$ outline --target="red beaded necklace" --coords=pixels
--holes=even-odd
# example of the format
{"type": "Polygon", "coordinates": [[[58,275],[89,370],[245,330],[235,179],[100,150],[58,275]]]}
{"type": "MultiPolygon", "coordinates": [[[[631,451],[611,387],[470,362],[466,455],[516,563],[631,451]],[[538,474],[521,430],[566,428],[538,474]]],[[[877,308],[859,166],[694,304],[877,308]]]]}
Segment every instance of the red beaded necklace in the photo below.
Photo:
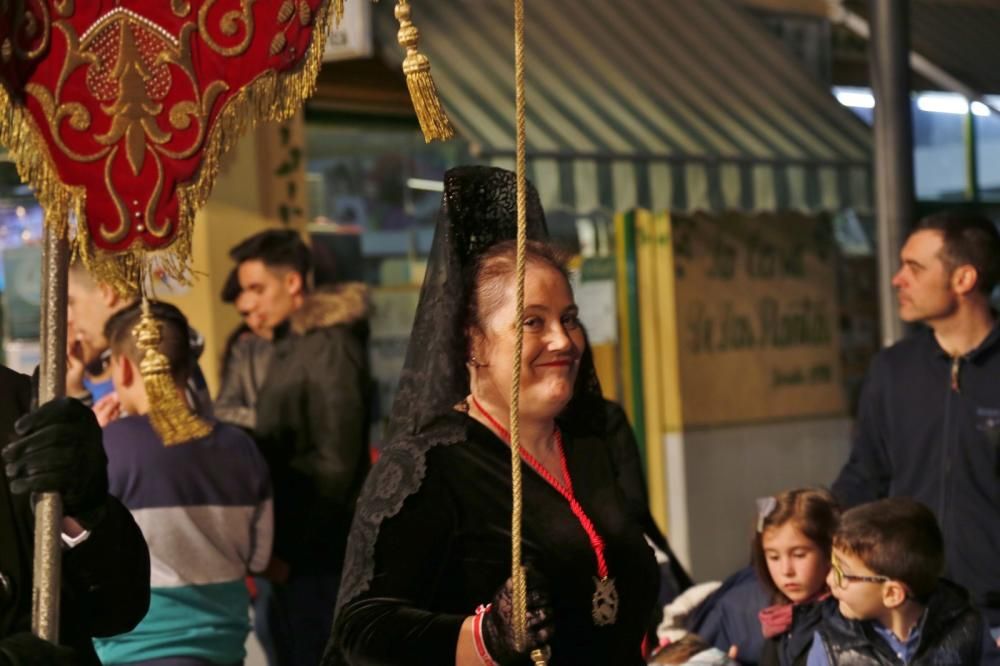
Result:
{"type": "MultiPolygon", "coordinates": [[[[560,483],[532,454],[522,447],[520,451],[521,458],[568,502],[573,513],[588,536],[593,551],[597,562],[597,575],[594,579],[596,590],[593,597],[592,613],[595,624],[600,625],[614,624],[617,613],[618,598],[613,578],[609,578],[609,571],[605,557],[605,544],[592,522],[576,498],[566,458],[560,429],[555,427],[553,433],[565,484],[560,483]]],[[[510,432],[482,406],[473,395],[472,400],[475,406],[509,446],[510,440],[510,432]]]]}

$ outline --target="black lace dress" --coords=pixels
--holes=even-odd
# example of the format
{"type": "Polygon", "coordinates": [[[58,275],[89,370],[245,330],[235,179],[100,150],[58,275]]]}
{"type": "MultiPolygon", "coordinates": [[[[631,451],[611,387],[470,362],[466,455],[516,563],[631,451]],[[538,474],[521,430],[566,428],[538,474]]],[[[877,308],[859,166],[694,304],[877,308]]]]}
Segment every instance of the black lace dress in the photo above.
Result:
{"type": "MultiPolygon", "coordinates": [[[[509,449],[488,430],[453,407],[470,394],[466,318],[477,258],[493,244],[516,237],[516,180],[512,172],[486,167],[459,167],[445,173],[442,203],[405,362],[395,398],[385,446],[359,497],[346,553],[334,627],[322,664],[453,664],[461,623],[481,604],[489,602],[510,575],[510,521],[511,493],[509,449]]],[[[653,617],[658,581],[654,558],[641,533],[659,536],[648,510],[637,449],[622,411],[603,400],[589,349],[584,349],[574,393],[560,420],[574,491],[606,545],[606,559],[620,597],[617,624],[595,628],[590,615],[597,563],[588,538],[564,498],[524,465],[523,561],[544,576],[553,599],[556,627],[551,664],[641,664],[641,641],[653,617]]],[[[527,238],[544,241],[548,236],[537,192],[527,183],[527,238]]]]}
{"type": "MultiPolygon", "coordinates": [[[[352,664],[452,664],[462,621],[489,600],[510,575],[510,521],[511,489],[509,448],[488,429],[465,414],[447,417],[465,431],[464,441],[432,448],[426,455],[426,474],[418,491],[406,499],[400,512],[382,523],[374,549],[374,572],[368,589],[341,607],[335,627],[342,658],[352,664]]],[[[555,625],[550,664],[642,664],[641,645],[654,613],[659,572],[634,510],[622,489],[620,455],[607,438],[572,432],[570,424],[563,424],[564,447],[575,494],[605,542],[607,563],[620,597],[617,622],[613,626],[595,627],[590,612],[597,564],[588,538],[563,497],[528,466],[523,464],[523,562],[543,577],[552,596],[555,625]]]]}

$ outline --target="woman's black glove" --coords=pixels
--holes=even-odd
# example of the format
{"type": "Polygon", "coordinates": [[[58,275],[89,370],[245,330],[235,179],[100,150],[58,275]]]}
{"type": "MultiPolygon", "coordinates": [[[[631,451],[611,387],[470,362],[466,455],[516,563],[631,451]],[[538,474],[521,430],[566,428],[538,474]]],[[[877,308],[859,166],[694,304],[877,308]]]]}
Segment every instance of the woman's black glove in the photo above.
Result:
{"type": "Polygon", "coordinates": [[[108,487],[107,474],[107,462],[102,441],[102,431],[92,411],[77,400],[70,398],[61,398],[51,401],[22,417],[15,424],[16,439],[3,448],[2,455],[11,491],[15,493],[59,492],[63,499],[65,515],[73,517],[86,529],[91,529],[102,519],[106,509],[108,487]]]}
{"type": "Polygon", "coordinates": [[[510,578],[498,591],[492,601],[490,609],[484,616],[482,622],[482,632],[485,646],[493,660],[502,666],[517,666],[531,663],[529,656],[533,649],[543,649],[551,639],[554,631],[551,605],[544,581],[536,574],[532,572],[528,580],[526,626],[526,646],[520,651],[516,649],[513,621],[513,582],[510,578]]]}
{"type": "Polygon", "coordinates": [[[76,666],[80,663],[72,649],[55,645],[39,638],[27,632],[12,635],[0,640],[0,666],[76,666]]]}

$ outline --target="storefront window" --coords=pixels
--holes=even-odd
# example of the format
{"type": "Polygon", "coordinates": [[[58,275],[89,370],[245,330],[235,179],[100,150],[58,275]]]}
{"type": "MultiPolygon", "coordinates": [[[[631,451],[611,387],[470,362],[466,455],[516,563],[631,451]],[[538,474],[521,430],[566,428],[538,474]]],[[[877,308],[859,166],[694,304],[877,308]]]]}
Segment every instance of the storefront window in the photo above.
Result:
{"type": "Polygon", "coordinates": [[[913,121],[914,167],[916,197],[921,200],[965,200],[968,181],[964,127],[966,121],[967,105],[961,96],[944,93],[925,93],[916,96],[911,105],[913,121]]]}
{"type": "MultiPolygon", "coordinates": [[[[1000,114],[991,109],[989,115],[976,116],[975,120],[976,124],[975,131],[977,143],[977,164],[980,195],[983,200],[993,202],[1000,201],[1000,114]]],[[[990,96],[989,100],[994,108],[1000,109],[1000,96],[990,96]]]]}
{"type": "Polygon", "coordinates": [[[365,232],[385,232],[411,230],[432,225],[439,204],[443,174],[450,167],[464,161],[464,146],[455,142],[426,144],[418,130],[409,128],[396,129],[348,128],[333,125],[309,124],[307,128],[307,154],[312,218],[316,221],[358,226],[365,232]]]}
{"type": "Polygon", "coordinates": [[[0,317],[3,337],[2,360],[6,365],[23,372],[30,372],[38,361],[41,283],[40,268],[40,244],[43,228],[43,212],[26,186],[22,185],[13,163],[0,159],[0,317]]]}
{"type": "MultiPolygon", "coordinates": [[[[917,199],[925,201],[963,201],[971,197],[970,178],[967,167],[967,136],[970,113],[973,122],[977,160],[977,182],[980,198],[989,201],[1000,201],[1000,115],[980,102],[969,103],[962,95],[943,92],[914,93],[911,105],[913,128],[915,190],[917,199]]],[[[833,90],[836,98],[869,125],[873,123],[875,102],[870,89],[839,87],[833,90]]],[[[987,96],[988,103],[1000,109],[1000,96],[987,96]]]]}
{"type": "Polygon", "coordinates": [[[370,286],[374,310],[370,325],[371,335],[369,347],[372,372],[378,388],[377,419],[372,441],[379,443],[382,425],[386,423],[406,351],[443,188],[443,175],[448,168],[470,162],[465,144],[459,141],[426,144],[416,126],[353,127],[336,124],[308,123],[307,128],[307,173],[310,207],[310,234],[317,265],[316,283],[361,280],[370,286]]]}

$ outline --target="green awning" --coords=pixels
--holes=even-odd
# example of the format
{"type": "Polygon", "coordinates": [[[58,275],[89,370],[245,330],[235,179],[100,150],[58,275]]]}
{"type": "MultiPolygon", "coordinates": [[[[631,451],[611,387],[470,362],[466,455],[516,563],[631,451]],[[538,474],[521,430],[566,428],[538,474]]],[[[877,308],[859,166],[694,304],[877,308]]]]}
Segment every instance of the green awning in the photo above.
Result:
{"type": "MultiPolygon", "coordinates": [[[[836,210],[848,207],[864,212],[871,210],[870,130],[808,75],[754,19],[726,0],[538,0],[526,3],[529,172],[547,209],[620,211],[639,206],[655,209],[836,210]]],[[[421,50],[431,58],[433,74],[448,114],[479,160],[511,168],[514,160],[513,19],[511,0],[425,0],[411,3],[413,20],[421,32],[421,50]]],[[[381,2],[375,12],[376,34],[385,59],[401,62],[391,3],[381,2]]]]}

